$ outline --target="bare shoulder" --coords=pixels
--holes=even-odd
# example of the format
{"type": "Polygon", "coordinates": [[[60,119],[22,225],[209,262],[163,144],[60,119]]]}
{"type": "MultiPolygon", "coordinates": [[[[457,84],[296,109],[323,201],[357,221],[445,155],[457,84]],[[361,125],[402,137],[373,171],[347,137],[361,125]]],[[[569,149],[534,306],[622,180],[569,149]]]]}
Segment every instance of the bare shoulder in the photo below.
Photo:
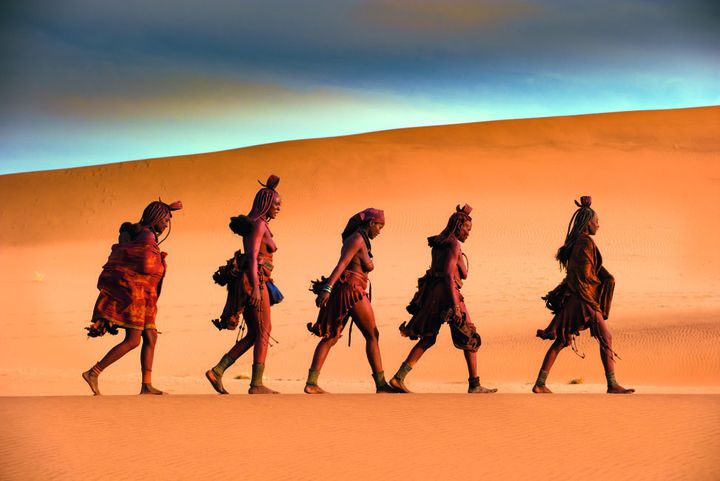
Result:
{"type": "Polygon", "coordinates": [[[343,241],[343,246],[347,248],[359,248],[364,245],[364,241],[361,234],[359,232],[355,232],[346,238],[344,242],[343,241]]]}
{"type": "Polygon", "coordinates": [[[267,232],[267,225],[265,221],[259,218],[251,221],[252,225],[252,229],[251,233],[253,234],[257,234],[262,235],[266,232],[267,232]]]}

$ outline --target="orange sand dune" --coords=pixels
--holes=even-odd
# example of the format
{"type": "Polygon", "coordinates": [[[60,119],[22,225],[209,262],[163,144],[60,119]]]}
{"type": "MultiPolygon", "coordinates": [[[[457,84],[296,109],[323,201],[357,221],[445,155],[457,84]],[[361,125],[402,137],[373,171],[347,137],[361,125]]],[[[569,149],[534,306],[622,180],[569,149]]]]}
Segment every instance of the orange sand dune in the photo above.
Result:
{"type": "MultiPolygon", "coordinates": [[[[704,108],[507,121],[398,130],[335,138],[288,142],[222,152],[57,171],[0,176],[0,397],[0,479],[487,479],[720,479],[716,454],[720,446],[720,256],[716,254],[720,212],[720,107],[704,108]],[[202,375],[234,343],[235,332],[218,333],[209,321],[221,312],[225,291],[212,283],[211,274],[241,243],[227,228],[228,217],[248,211],[258,184],[271,173],[280,175],[283,210],[272,226],[279,248],[274,276],[287,299],[273,309],[273,336],[281,341],[270,350],[265,383],[285,393],[300,393],[316,340],[303,327],[317,315],[308,281],[332,270],[339,251],[341,230],[350,214],[369,206],[385,209],[388,224],[373,246],[377,268],[371,276],[385,369],[391,375],[412,346],[396,329],[408,317],[404,309],[430,259],[425,237],[439,232],[457,203],[474,205],[474,231],[464,247],[470,259],[470,277],[463,290],[471,314],[484,339],[479,358],[482,383],[500,388],[501,395],[465,396],[467,374],[460,352],[453,348],[447,332],[408,377],[407,384],[419,394],[404,396],[361,395],[373,391],[361,337],[356,329],[351,349],[343,341],[332,351],[320,381],[335,396],[216,396],[202,375]],[[154,383],[174,395],[161,397],[115,396],[92,397],[79,375],[120,339],[85,339],[84,332],[96,295],[95,280],[123,221],[136,220],[146,203],[158,197],[185,202],[167,243],[169,270],[159,307],[158,325],[161,333],[155,358],[154,383]],[[610,323],[619,354],[618,378],[641,394],[623,397],[587,394],[605,392],[597,344],[584,333],[577,344],[587,359],[563,352],[548,381],[554,397],[528,394],[547,344],[532,336],[550,320],[540,298],[563,277],[553,259],[574,209],[573,198],[591,193],[602,225],[596,240],[617,283],[610,323]]],[[[103,373],[100,384],[104,394],[134,394],[139,388],[139,352],[131,353],[103,373]]],[[[233,393],[245,393],[251,360],[247,355],[227,372],[225,385],[233,393]]]]}
{"type": "MultiPolygon", "coordinates": [[[[458,202],[474,205],[474,231],[464,247],[470,259],[470,276],[463,293],[485,342],[479,356],[483,383],[515,386],[518,391],[533,380],[547,344],[532,337],[536,328],[545,326],[550,316],[539,299],[563,277],[552,257],[562,240],[577,196],[591,194],[602,225],[596,239],[609,270],[617,277],[617,290],[610,321],[622,360],[617,367],[620,381],[638,386],[705,387],[708,393],[720,386],[720,255],[716,255],[720,209],[720,106],[679,110],[638,112],[493,122],[397,130],[334,138],[287,142],[228,151],[65,170],[0,176],[0,247],[1,281],[0,395],[86,394],[79,372],[94,363],[119,338],[85,339],[84,332],[96,295],[95,282],[122,220],[136,220],[146,203],[160,196],[167,201],[182,199],[186,207],[174,217],[172,235],[163,246],[169,253],[169,270],[159,308],[160,337],[154,372],[180,391],[192,384],[192,392],[212,392],[201,376],[233,343],[235,332],[218,333],[208,321],[221,311],[225,291],[212,283],[210,275],[240,244],[227,227],[229,216],[248,211],[259,180],[274,172],[280,176],[284,210],[271,225],[279,246],[274,276],[287,299],[273,310],[273,335],[281,342],[271,349],[266,375],[281,387],[304,378],[316,340],[303,327],[317,315],[308,281],[331,271],[339,251],[341,230],[350,214],[371,205],[386,210],[387,226],[373,245],[377,266],[371,277],[386,372],[395,371],[412,344],[398,335],[397,326],[408,317],[404,309],[430,257],[425,238],[440,231],[458,202]]],[[[465,382],[464,363],[444,332],[440,342],[416,368],[407,382],[422,387],[465,382]]],[[[356,330],[352,349],[341,342],[331,354],[320,381],[370,390],[370,380],[361,337],[356,330]]],[[[586,360],[563,352],[549,382],[562,384],[576,377],[593,386],[604,381],[595,343],[585,334],[580,341],[586,360]]],[[[135,352],[108,370],[103,378],[108,387],[139,378],[135,352]]],[[[243,358],[228,375],[247,373],[251,360],[243,358]]],[[[238,381],[233,392],[244,392],[246,381],[238,381]]]]}
{"type": "Polygon", "coordinates": [[[498,395],[478,396],[446,394],[387,396],[355,395],[325,396],[169,396],[164,398],[126,397],[0,398],[0,412],[5,426],[0,432],[0,479],[54,479],[153,480],[157,479],[332,480],[544,479],[563,480],[717,480],[720,476],[717,453],[720,449],[720,395],[670,395],[611,397],[603,395],[569,396],[498,395]]]}

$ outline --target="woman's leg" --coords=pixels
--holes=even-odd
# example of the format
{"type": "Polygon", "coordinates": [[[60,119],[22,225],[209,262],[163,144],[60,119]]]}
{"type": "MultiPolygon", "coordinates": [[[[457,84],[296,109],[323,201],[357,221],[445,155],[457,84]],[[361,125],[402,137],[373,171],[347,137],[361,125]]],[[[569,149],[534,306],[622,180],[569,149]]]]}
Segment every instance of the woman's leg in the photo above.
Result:
{"type": "Polygon", "coordinates": [[[435,336],[430,336],[421,338],[413,347],[404,362],[412,367],[416,364],[426,351],[435,345],[437,339],[437,335],[433,335],[435,336]]]}
{"type": "Polygon", "coordinates": [[[379,332],[377,328],[371,304],[368,299],[362,299],[355,304],[350,312],[352,319],[363,335],[366,341],[366,355],[372,370],[375,373],[383,371],[380,351],[379,348],[379,332]]]}
{"type": "Polygon", "coordinates": [[[543,370],[549,372],[553,365],[557,357],[561,350],[565,348],[566,346],[563,341],[557,340],[550,346],[544,358],[541,368],[543,370]]]}
{"type": "Polygon", "coordinates": [[[97,364],[101,370],[103,370],[118,360],[130,351],[136,348],[140,345],[143,331],[135,329],[126,329],[126,334],[124,340],[112,348],[97,364]]]}
{"type": "Polygon", "coordinates": [[[153,387],[151,382],[152,368],[153,363],[155,346],[157,341],[157,329],[147,329],[142,332],[143,342],[141,352],[142,385],[140,394],[149,394],[158,395],[165,394],[164,392],[153,387]]]}
{"type": "Polygon", "coordinates": [[[477,371],[477,352],[463,350],[465,360],[467,365],[469,375],[468,382],[469,380],[468,392],[473,394],[482,393],[493,393],[497,392],[497,388],[488,388],[481,385],[477,371]]]}
{"type": "Polygon", "coordinates": [[[612,336],[605,320],[598,319],[597,323],[598,327],[600,350],[600,355],[603,366],[606,373],[614,373],[615,367],[614,357],[612,353],[612,336]]]}
{"type": "Polygon", "coordinates": [[[126,328],[125,336],[124,340],[115,346],[97,363],[89,370],[82,374],[83,379],[87,382],[95,395],[101,395],[98,386],[98,376],[103,370],[126,354],[131,350],[139,346],[142,338],[142,331],[135,329],[126,328]]]}
{"type": "Polygon", "coordinates": [[[226,369],[230,367],[238,359],[254,345],[257,338],[257,325],[253,322],[247,322],[247,333],[239,340],[233,346],[220,360],[216,365],[205,373],[206,377],[216,391],[221,394],[230,394],[224,387],[221,379],[226,369]]]}
{"type": "Polygon", "coordinates": [[[277,394],[277,392],[263,385],[263,376],[267,354],[269,346],[269,340],[272,327],[269,296],[265,291],[262,297],[261,311],[256,310],[249,306],[245,309],[245,318],[249,324],[255,324],[257,327],[257,332],[253,346],[253,354],[252,377],[248,394],[277,394]]]}
{"type": "Polygon", "coordinates": [[[254,322],[246,324],[247,328],[246,334],[233,345],[233,346],[226,354],[234,362],[247,352],[250,348],[254,346],[258,337],[258,331],[257,326],[254,322]]]}
{"type": "Polygon", "coordinates": [[[369,300],[364,298],[356,303],[351,310],[350,314],[354,322],[358,326],[366,341],[366,354],[372,370],[372,374],[376,385],[376,392],[381,393],[396,392],[385,380],[380,351],[379,346],[379,332],[377,328],[372,307],[369,300]]]}
{"type": "Polygon", "coordinates": [[[553,393],[550,389],[546,387],[545,383],[550,370],[552,367],[560,351],[566,347],[565,343],[559,339],[556,339],[548,350],[545,356],[535,384],[532,389],[532,393],[553,393]]]}
{"type": "Polygon", "coordinates": [[[414,366],[417,361],[421,358],[426,351],[436,343],[437,335],[421,338],[412,348],[406,359],[401,365],[397,372],[389,382],[390,385],[398,391],[406,393],[410,393],[409,389],[405,386],[404,381],[406,376],[414,366]]]}
{"type": "Polygon", "coordinates": [[[265,362],[269,346],[269,340],[272,327],[271,322],[271,318],[269,296],[265,294],[262,299],[262,310],[258,311],[250,306],[246,307],[244,314],[248,324],[256,326],[257,335],[253,344],[253,362],[256,364],[264,364],[265,362]]]}
{"type": "Polygon", "coordinates": [[[320,371],[322,368],[331,348],[338,342],[338,336],[333,338],[324,338],[320,340],[314,352],[313,358],[309,372],[304,392],[310,394],[323,394],[327,392],[319,387],[317,383],[320,371]]]}
{"type": "Polygon", "coordinates": [[[612,336],[605,320],[599,316],[597,321],[600,346],[600,354],[607,380],[607,392],[614,394],[629,394],[634,392],[634,389],[627,389],[620,385],[615,378],[615,368],[614,355],[612,349],[612,336]]]}
{"type": "Polygon", "coordinates": [[[477,368],[477,353],[475,352],[463,350],[464,357],[467,365],[468,373],[470,379],[478,377],[477,368]]]}

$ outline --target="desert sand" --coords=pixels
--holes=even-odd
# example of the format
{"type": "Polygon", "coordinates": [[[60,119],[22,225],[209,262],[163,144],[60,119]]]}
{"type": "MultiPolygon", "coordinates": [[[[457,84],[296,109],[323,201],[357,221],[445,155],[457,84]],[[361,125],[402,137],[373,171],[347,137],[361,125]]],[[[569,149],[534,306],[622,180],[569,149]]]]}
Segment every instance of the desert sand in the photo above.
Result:
{"type": "Polygon", "coordinates": [[[0,413],[8,422],[0,433],[1,479],[131,479],[356,480],[545,479],[564,480],[716,480],[720,475],[717,454],[720,444],[720,396],[654,395],[615,397],[604,395],[534,396],[530,394],[478,396],[447,394],[375,395],[343,394],[329,396],[285,395],[272,397],[191,395],[150,398],[137,396],[0,398],[0,413]]]}
{"type": "MultiPolygon", "coordinates": [[[[447,479],[465,473],[531,477],[565,479],[718,479],[717,444],[720,385],[720,258],[716,251],[720,213],[720,106],[666,111],[630,112],[403,129],[335,138],[294,141],[220,152],[63,170],[0,176],[0,319],[0,409],[3,419],[0,474],[3,479],[245,478],[252,479],[447,479]],[[439,233],[457,204],[473,205],[474,228],[463,248],[470,258],[470,274],[462,292],[483,339],[479,360],[481,381],[506,393],[477,399],[463,395],[467,378],[461,353],[453,348],[447,332],[411,373],[406,383],[420,394],[406,397],[364,395],[373,391],[361,335],[356,329],[349,349],[345,338],[333,349],[319,381],[337,395],[317,400],[302,395],[256,400],[246,396],[217,397],[202,375],[233,343],[236,332],[219,332],[209,323],[223,308],[225,289],[213,284],[210,276],[241,244],[227,227],[230,216],[248,212],[258,184],[271,173],[281,176],[282,213],[270,224],[278,245],[273,276],[286,299],[273,309],[273,335],[279,342],[270,349],[265,383],[285,393],[300,393],[316,341],[304,327],[317,315],[308,281],[330,272],[339,254],[341,230],[350,215],[368,206],[385,209],[387,225],[373,244],[376,266],[371,279],[386,374],[392,375],[412,345],[396,328],[408,317],[404,309],[430,259],[425,237],[439,233]],[[157,318],[160,334],[155,358],[154,384],[174,395],[151,400],[125,396],[91,397],[79,374],[100,358],[120,338],[87,339],[84,334],[97,293],[95,283],[122,221],[137,221],[145,205],[159,196],[166,201],[182,200],[186,208],[174,215],[172,232],[165,244],[169,267],[157,318]],[[610,320],[615,346],[623,359],[617,365],[618,379],[639,393],[621,400],[605,395],[597,344],[584,332],[577,341],[585,359],[564,351],[550,375],[549,386],[560,394],[547,398],[527,394],[548,344],[533,337],[551,319],[540,298],[564,277],[553,258],[580,195],[592,195],[601,226],[595,239],[617,284],[610,320]],[[87,465],[86,453],[109,443],[131,447],[128,451],[107,448],[98,463],[87,465]],[[421,455],[396,465],[399,454],[428,449],[433,456],[421,455]],[[579,446],[558,456],[554,451],[569,445],[579,446]]],[[[139,388],[139,350],[110,367],[100,378],[104,395],[133,395],[139,388]]],[[[247,355],[228,371],[225,385],[234,395],[246,392],[251,360],[247,355]]]]}

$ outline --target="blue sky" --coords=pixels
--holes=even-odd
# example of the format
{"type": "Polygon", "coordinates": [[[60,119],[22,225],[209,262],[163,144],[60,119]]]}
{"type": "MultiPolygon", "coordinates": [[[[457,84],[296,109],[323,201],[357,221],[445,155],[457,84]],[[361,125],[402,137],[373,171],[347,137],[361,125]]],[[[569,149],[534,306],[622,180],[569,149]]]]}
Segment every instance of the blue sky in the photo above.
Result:
{"type": "Polygon", "coordinates": [[[3,3],[0,27],[0,174],[220,150],[283,140],[339,135],[392,128],[501,119],[629,110],[672,108],[720,104],[720,2],[708,1],[473,1],[407,0],[245,1],[126,0],[122,2],[11,0],[3,3]]]}

